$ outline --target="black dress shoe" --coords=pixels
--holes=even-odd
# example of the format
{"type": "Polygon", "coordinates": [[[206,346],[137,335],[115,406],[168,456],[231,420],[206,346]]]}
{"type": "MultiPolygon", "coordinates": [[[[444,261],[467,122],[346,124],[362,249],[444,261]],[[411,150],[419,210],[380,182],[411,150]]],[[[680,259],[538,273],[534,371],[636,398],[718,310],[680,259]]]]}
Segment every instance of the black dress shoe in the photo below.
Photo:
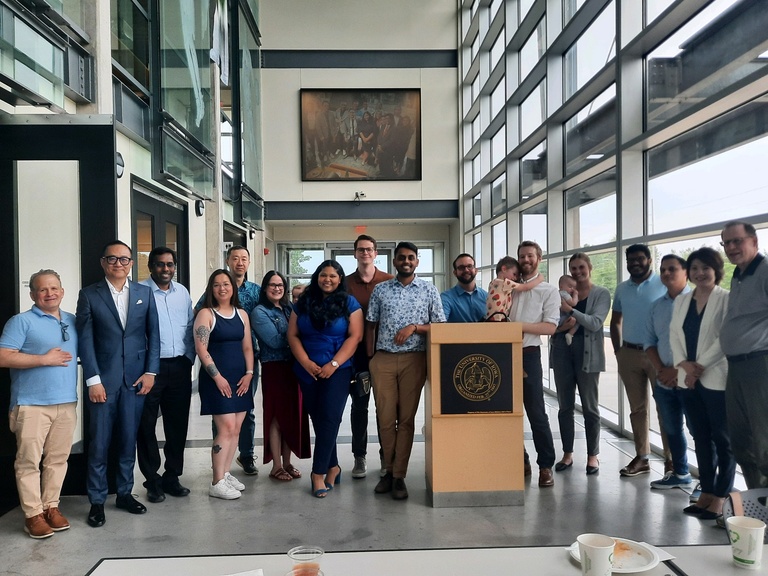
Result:
{"type": "Polygon", "coordinates": [[[555,471],[560,472],[564,471],[572,467],[573,465],[573,461],[566,463],[562,461],[555,463],[555,471]]]}
{"type": "Polygon", "coordinates": [[[105,521],[104,507],[103,504],[92,504],[88,516],[87,521],[90,526],[95,527],[100,527],[104,525],[105,521]]]}
{"type": "Polygon", "coordinates": [[[143,483],[147,491],[147,498],[149,502],[153,503],[157,503],[161,502],[165,500],[165,494],[163,489],[160,484],[160,480],[158,479],[155,481],[148,481],[143,483]]]}
{"type": "Polygon", "coordinates": [[[392,491],[392,498],[395,500],[403,500],[408,498],[409,494],[403,478],[394,478],[393,486],[392,491]]]}
{"type": "Polygon", "coordinates": [[[172,496],[177,497],[184,497],[190,494],[190,490],[179,483],[177,478],[174,482],[163,483],[163,488],[164,492],[172,496]]]}
{"type": "Polygon", "coordinates": [[[116,504],[117,508],[125,510],[133,514],[144,514],[147,510],[145,506],[138,501],[130,494],[123,495],[118,495],[116,499],[116,504]]]}
{"type": "Polygon", "coordinates": [[[586,468],[586,474],[589,475],[594,475],[598,473],[599,471],[599,466],[593,466],[587,465],[586,468]]]}

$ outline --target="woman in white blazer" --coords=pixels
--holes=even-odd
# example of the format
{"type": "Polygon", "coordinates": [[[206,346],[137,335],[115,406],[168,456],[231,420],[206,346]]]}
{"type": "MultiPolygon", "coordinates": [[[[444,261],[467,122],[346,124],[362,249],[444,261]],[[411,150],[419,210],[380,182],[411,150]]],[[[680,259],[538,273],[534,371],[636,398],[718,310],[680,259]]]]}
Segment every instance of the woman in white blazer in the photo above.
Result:
{"type": "Polygon", "coordinates": [[[704,247],[691,253],[687,260],[688,279],[696,286],[693,291],[678,297],[675,302],[670,328],[670,343],[672,348],[674,365],[679,368],[678,386],[689,388],[690,393],[682,395],[686,416],[694,438],[702,492],[699,501],[683,510],[687,513],[695,515],[701,519],[715,519],[722,511],[724,499],[732,489],[735,473],[736,463],[731,449],[727,426],[725,407],[725,391],[727,375],[727,361],[720,347],[719,335],[727,309],[729,292],[718,286],[724,275],[723,259],[717,251],[704,247]]]}

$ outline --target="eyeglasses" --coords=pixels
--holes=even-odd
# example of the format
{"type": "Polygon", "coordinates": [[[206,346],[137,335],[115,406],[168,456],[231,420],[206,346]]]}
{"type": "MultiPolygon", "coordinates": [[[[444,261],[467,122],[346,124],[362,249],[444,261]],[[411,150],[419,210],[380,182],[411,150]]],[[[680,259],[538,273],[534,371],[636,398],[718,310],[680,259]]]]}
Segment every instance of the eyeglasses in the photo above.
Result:
{"type": "Polygon", "coordinates": [[[172,262],[161,262],[158,261],[154,262],[153,266],[159,268],[167,268],[171,269],[176,267],[176,263],[172,262]]]}
{"type": "Polygon", "coordinates": [[[722,246],[728,248],[731,244],[735,247],[739,247],[748,237],[738,237],[732,239],[724,240],[719,243],[722,246]]]}
{"type": "Polygon", "coordinates": [[[108,264],[113,265],[119,262],[121,266],[126,266],[132,262],[132,258],[128,257],[104,256],[100,258],[108,263],[108,264]]]}
{"type": "Polygon", "coordinates": [[[459,271],[470,271],[475,269],[475,265],[460,265],[455,268],[459,271]]]}
{"type": "Polygon", "coordinates": [[[66,342],[70,340],[70,336],[68,332],[67,331],[69,327],[68,324],[67,324],[63,322],[59,322],[63,341],[66,342]]]}
{"type": "Polygon", "coordinates": [[[362,248],[362,247],[356,249],[356,252],[361,253],[367,253],[371,254],[375,252],[375,248],[362,248]]]}
{"type": "Polygon", "coordinates": [[[284,288],[284,284],[268,283],[267,286],[269,288],[277,290],[283,290],[284,288]]]}

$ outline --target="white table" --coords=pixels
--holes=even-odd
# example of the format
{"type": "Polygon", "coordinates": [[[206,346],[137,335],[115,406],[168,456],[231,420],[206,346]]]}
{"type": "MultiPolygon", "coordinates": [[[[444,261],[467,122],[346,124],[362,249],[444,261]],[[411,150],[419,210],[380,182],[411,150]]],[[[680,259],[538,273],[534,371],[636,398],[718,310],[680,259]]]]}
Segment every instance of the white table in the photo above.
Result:
{"type": "MultiPolygon", "coordinates": [[[[529,576],[580,576],[580,567],[563,547],[542,547],[538,548],[506,548],[326,553],[320,564],[325,576],[474,576],[519,574],[529,576]]],[[[220,576],[262,568],[265,576],[282,576],[291,569],[292,563],[285,554],[273,555],[210,556],[190,557],[110,559],[102,560],[89,574],[95,576],[167,576],[171,574],[183,574],[187,576],[220,576]]],[[[768,550],[766,550],[763,571],[749,572],[736,568],[730,560],[730,545],[721,546],[688,546],[663,548],[675,557],[674,563],[689,576],[744,576],[748,574],[768,574],[768,550]]],[[[653,569],[643,572],[643,576],[675,576],[674,572],[662,562],[653,569]]]]}

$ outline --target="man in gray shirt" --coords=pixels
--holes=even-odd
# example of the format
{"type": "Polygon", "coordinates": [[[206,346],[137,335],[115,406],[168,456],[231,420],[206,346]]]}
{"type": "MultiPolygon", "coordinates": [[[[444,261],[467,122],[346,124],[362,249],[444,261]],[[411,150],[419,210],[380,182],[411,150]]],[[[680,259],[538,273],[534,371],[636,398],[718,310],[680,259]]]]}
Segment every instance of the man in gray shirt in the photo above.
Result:
{"type": "Polygon", "coordinates": [[[744,222],[734,221],[726,224],[721,234],[722,245],[729,260],[737,267],[733,274],[727,312],[720,334],[720,343],[728,361],[728,376],[726,390],[726,410],[731,443],[737,463],[741,466],[748,488],[768,487],[768,261],[759,253],[757,233],[753,225],[744,222]]]}

